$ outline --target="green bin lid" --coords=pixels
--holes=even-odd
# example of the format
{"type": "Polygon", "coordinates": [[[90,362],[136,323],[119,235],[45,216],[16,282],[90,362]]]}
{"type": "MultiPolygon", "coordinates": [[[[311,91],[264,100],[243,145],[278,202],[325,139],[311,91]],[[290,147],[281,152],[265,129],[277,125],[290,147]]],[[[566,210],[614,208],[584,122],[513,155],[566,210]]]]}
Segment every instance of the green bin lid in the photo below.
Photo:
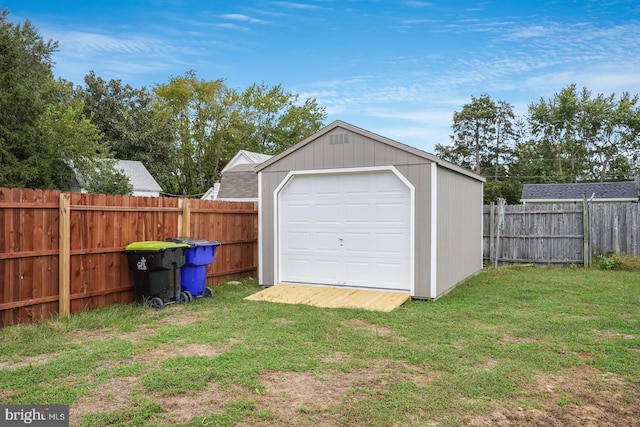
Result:
{"type": "Polygon", "coordinates": [[[142,241],[138,242],[134,242],[128,245],[124,250],[131,251],[163,251],[167,249],[176,248],[188,248],[190,245],[181,243],[162,241],[142,241]]]}

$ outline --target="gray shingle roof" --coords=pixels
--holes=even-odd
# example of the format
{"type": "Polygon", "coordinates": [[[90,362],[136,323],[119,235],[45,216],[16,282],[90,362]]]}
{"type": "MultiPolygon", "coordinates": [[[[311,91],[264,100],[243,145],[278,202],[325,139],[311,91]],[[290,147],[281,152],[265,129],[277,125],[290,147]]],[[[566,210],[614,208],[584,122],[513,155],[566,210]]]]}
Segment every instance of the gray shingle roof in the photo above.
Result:
{"type": "Polygon", "coordinates": [[[117,169],[122,171],[128,178],[135,191],[163,192],[163,190],[146,168],[140,161],[122,160],[117,160],[116,167],[117,169]]]}
{"type": "Polygon", "coordinates": [[[254,169],[257,164],[240,164],[224,172],[220,184],[220,188],[217,197],[219,199],[257,199],[258,195],[257,174],[254,169]]]}
{"type": "Polygon", "coordinates": [[[638,191],[633,180],[623,182],[591,183],[559,184],[524,184],[521,198],[523,201],[540,200],[582,200],[585,194],[590,200],[593,196],[593,200],[604,199],[638,199],[638,191]]]}

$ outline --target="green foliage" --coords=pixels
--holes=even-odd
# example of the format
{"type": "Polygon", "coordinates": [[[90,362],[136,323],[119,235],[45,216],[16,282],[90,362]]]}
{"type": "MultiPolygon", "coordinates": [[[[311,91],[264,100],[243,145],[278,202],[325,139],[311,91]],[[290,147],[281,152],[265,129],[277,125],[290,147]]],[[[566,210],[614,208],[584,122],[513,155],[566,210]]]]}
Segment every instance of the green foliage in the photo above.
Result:
{"type": "Polygon", "coordinates": [[[114,160],[107,159],[94,162],[86,168],[83,174],[84,183],[84,187],[89,193],[106,194],[113,194],[130,195],[133,191],[133,187],[130,182],[128,177],[121,171],[117,170],[114,160]]]}
{"type": "Polygon", "coordinates": [[[155,86],[156,109],[165,113],[173,125],[176,157],[176,179],[180,194],[197,194],[205,191],[220,178],[220,171],[232,156],[242,149],[268,154],[275,154],[298,142],[319,129],[325,116],[324,108],[319,107],[314,99],[308,99],[301,103],[298,96],[284,91],[281,86],[253,85],[241,92],[228,88],[222,79],[211,81],[199,80],[194,71],[188,71],[184,76],[172,78],[169,83],[155,86]]]}
{"type": "Polygon", "coordinates": [[[0,12],[0,88],[0,165],[0,186],[21,187],[45,187],[51,185],[46,175],[50,159],[50,150],[42,146],[42,137],[38,123],[45,111],[50,98],[53,78],[51,70],[52,61],[51,56],[57,49],[57,43],[44,41],[37,31],[28,21],[21,25],[7,22],[8,10],[0,12]]]}
{"type": "Polygon", "coordinates": [[[84,103],[83,112],[101,132],[104,136],[104,142],[114,158],[121,160],[134,160],[142,162],[163,189],[170,193],[176,193],[179,189],[176,183],[176,170],[174,136],[169,116],[155,108],[153,95],[146,88],[135,89],[128,85],[123,85],[120,80],[105,81],[92,72],[84,78],[85,86],[76,88],[75,97],[84,103]]]}
{"type": "Polygon", "coordinates": [[[483,204],[489,204],[498,200],[498,198],[502,198],[506,200],[508,204],[519,204],[522,193],[522,185],[520,182],[513,180],[508,180],[504,181],[488,181],[484,183],[483,204]]]}
{"type": "Polygon", "coordinates": [[[492,175],[497,182],[499,173],[505,171],[500,167],[510,155],[512,142],[516,135],[517,121],[511,105],[503,101],[494,102],[488,95],[484,94],[478,98],[472,96],[470,104],[465,104],[460,112],[456,111],[453,116],[453,123],[452,148],[436,144],[436,153],[444,159],[464,167],[471,169],[480,174],[490,176],[492,175]]]}
{"type": "MultiPolygon", "coordinates": [[[[544,182],[604,181],[613,179],[620,180],[629,179],[633,174],[633,170],[638,167],[638,151],[640,147],[640,110],[638,95],[634,96],[624,93],[617,100],[615,94],[608,95],[598,94],[595,98],[586,87],[578,91],[575,84],[561,90],[551,99],[539,101],[530,105],[528,119],[534,143],[533,147],[539,152],[538,156],[546,162],[537,172],[537,177],[549,177],[544,182]]],[[[520,152],[520,162],[524,164],[530,162],[526,152],[520,152]]]]}
{"type": "Polygon", "coordinates": [[[596,255],[595,260],[597,264],[601,270],[607,270],[607,271],[620,269],[623,264],[622,259],[617,255],[615,251],[609,251],[606,255],[600,254],[596,255]]]}

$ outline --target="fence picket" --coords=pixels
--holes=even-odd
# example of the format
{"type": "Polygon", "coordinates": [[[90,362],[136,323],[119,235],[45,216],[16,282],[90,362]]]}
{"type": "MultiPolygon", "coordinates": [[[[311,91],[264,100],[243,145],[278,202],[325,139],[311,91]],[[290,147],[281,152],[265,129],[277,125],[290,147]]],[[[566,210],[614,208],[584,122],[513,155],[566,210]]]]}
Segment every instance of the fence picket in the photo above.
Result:
{"type": "Polygon", "coordinates": [[[188,200],[186,213],[179,205],[181,199],[63,193],[55,190],[41,190],[0,188],[0,326],[45,319],[57,314],[73,313],[114,303],[129,303],[135,300],[133,274],[129,269],[124,248],[133,241],[156,240],[179,236],[182,228],[177,225],[186,216],[189,223],[186,227],[193,237],[222,242],[222,246],[216,249],[215,261],[208,266],[207,277],[208,284],[257,274],[257,209],[253,202],[248,203],[188,200]],[[61,201],[68,199],[67,213],[61,214],[61,201]],[[63,285],[68,280],[68,291],[63,285]]]}
{"type": "MultiPolygon", "coordinates": [[[[545,204],[509,205],[505,207],[505,222],[501,237],[500,253],[496,255],[500,263],[513,263],[526,262],[544,264],[577,264],[588,265],[591,255],[605,254],[609,251],[636,256],[640,256],[640,212],[638,203],[615,203],[587,203],[588,208],[587,215],[584,214],[582,204],[545,204]]],[[[491,215],[491,206],[485,205],[483,210],[484,214],[483,256],[487,264],[493,261],[490,241],[496,238],[492,221],[498,221],[491,215]]]]}

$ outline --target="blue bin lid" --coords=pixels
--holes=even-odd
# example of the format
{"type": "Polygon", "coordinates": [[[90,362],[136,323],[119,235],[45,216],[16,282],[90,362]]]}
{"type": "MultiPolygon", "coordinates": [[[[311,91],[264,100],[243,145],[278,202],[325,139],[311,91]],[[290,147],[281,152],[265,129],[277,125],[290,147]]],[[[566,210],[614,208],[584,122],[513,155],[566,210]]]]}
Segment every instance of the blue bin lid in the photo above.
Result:
{"type": "Polygon", "coordinates": [[[170,242],[175,242],[179,243],[186,244],[192,247],[203,246],[218,246],[222,243],[215,241],[210,241],[205,239],[201,239],[188,237],[172,237],[164,240],[170,242]]]}

